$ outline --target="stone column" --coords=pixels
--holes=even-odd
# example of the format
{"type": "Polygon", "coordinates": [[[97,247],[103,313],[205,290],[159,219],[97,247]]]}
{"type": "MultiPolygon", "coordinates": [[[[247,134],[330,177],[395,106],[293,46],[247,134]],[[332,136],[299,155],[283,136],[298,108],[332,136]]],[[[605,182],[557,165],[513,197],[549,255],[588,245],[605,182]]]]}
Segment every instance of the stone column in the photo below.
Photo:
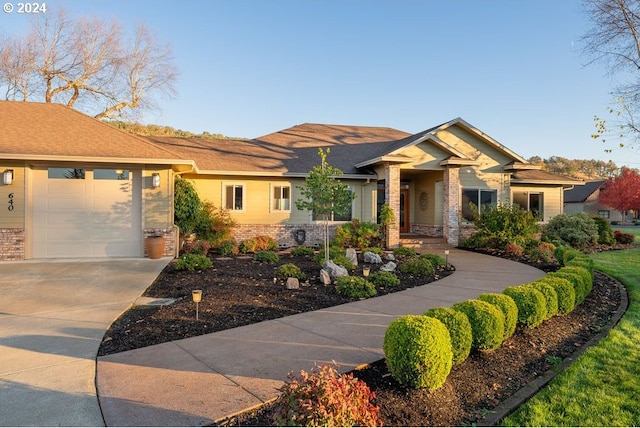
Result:
{"type": "Polygon", "coordinates": [[[399,230],[400,218],[400,169],[398,165],[387,163],[385,166],[385,200],[386,202],[394,212],[394,222],[388,228],[386,244],[388,248],[398,248],[400,236],[399,230]]]}
{"type": "Polygon", "coordinates": [[[447,167],[444,172],[443,189],[443,195],[444,199],[443,208],[443,235],[449,245],[457,246],[459,242],[460,193],[459,168],[453,167],[447,167]]]}

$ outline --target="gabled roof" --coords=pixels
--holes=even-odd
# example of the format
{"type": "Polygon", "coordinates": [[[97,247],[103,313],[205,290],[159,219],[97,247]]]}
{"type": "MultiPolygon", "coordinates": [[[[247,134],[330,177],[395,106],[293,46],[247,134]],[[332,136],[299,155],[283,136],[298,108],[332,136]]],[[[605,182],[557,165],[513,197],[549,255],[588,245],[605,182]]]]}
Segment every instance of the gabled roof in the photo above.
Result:
{"type": "Polygon", "coordinates": [[[183,158],[178,154],[157,146],[144,139],[114,128],[82,113],[60,104],[6,101],[0,101],[0,156],[4,159],[47,160],[76,160],[99,162],[114,161],[132,163],[189,164],[193,163],[183,158]]]}
{"type": "Polygon", "coordinates": [[[598,181],[591,181],[564,191],[564,203],[579,203],[583,202],[602,186],[605,182],[603,179],[598,181]]]}

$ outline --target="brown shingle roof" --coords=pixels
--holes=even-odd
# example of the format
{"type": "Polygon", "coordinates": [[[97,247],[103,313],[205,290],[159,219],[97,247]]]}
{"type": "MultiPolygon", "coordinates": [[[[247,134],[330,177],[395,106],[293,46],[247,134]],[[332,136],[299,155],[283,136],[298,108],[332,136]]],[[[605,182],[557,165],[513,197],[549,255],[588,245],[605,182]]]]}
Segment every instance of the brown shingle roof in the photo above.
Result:
{"type": "Polygon", "coordinates": [[[60,104],[5,101],[0,101],[0,155],[6,158],[14,157],[39,159],[57,157],[72,158],[76,157],[88,159],[113,158],[127,160],[161,160],[166,163],[171,160],[179,159],[179,155],[154,145],[142,138],[125,133],[86,115],[60,104]]]}
{"type": "Polygon", "coordinates": [[[199,171],[203,172],[210,171],[251,172],[273,174],[306,174],[314,166],[319,164],[319,157],[317,153],[319,147],[331,147],[328,162],[346,174],[363,174],[354,165],[361,161],[394,150],[399,143],[398,139],[410,138],[410,134],[390,128],[311,124],[303,124],[251,140],[209,140],[198,138],[146,137],[154,144],[179,153],[183,157],[195,160],[199,171]]]}
{"type": "Polygon", "coordinates": [[[582,181],[574,179],[540,170],[518,170],[512,174],[511,181],[517,183],[546,183],[553,184],[576,185],[581,184],[582,181]]]}

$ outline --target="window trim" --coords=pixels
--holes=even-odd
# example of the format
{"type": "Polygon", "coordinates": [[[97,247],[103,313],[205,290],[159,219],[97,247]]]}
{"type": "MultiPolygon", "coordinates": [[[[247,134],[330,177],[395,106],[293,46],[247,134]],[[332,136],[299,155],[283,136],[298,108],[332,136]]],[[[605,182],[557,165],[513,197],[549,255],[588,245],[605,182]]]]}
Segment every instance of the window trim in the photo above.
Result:
{"type": "MultiPolygon", "coordinates": [[[[222,182],[222,205],[224,209],[233,212],[246,212],[246,202],[247,198],[246,191],[246,184],[241,182],[222,182]],[[235,204],[232,204],[235,207],[229,208],[227,208],[227,188],[232,185],[234,189],[238,187],[242,188],[242,209],[236,209],[235,204]]],[[[235,197],[235,190],[234,192],[234,199],[235,197]]]]}
{"type": "Polygon", "coordinates": [[[292,188],[291,183],[270,183],[269,190],[269,212],[284,213],[291,212],[292,202],[292,188]],[[280,191],[281,199],[286,199],[282,197],[282,189],[286,187],[289,188],[289,207],[285,209],[281,209],[275,208],[275,203],[276,199],[274,196],[275,189],[280,186],[281,192],[280,191]]]}

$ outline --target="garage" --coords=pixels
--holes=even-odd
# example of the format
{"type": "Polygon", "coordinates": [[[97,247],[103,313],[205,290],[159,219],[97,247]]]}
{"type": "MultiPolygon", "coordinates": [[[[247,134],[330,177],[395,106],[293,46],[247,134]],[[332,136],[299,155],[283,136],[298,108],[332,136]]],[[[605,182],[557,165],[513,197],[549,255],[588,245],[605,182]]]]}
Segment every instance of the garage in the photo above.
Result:
{"type": "Polygon", "coordinates": [[[71,167],[45,167],[32,170],[32,258],[112,257],[140,257],[143,253],[141,185],[141,170],[104,167],[87,167],[75,165],[71,167]]]}

